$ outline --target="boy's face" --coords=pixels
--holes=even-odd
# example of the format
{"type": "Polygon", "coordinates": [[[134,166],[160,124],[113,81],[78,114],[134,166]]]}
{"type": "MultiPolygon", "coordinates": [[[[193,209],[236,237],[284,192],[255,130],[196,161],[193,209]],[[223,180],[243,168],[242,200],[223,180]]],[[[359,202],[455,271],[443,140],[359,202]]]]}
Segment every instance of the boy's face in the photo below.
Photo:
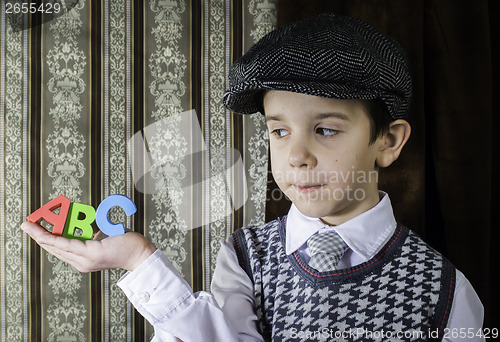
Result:
{"type": "Polygon", "coordinates": [[[379,200],[377,184],[378,176],[376,162],[377,156],[384,142],[383,136],[370,146],[370,120],[361,101],[331,99],[284,91],[268,91],[264,98],[264,105],[266,121],[270,134],[271,165],[274,178],[279,187],[305,216],[321,218],[328,224],[335,225],[342,223],[372,208],[379,200]]]}

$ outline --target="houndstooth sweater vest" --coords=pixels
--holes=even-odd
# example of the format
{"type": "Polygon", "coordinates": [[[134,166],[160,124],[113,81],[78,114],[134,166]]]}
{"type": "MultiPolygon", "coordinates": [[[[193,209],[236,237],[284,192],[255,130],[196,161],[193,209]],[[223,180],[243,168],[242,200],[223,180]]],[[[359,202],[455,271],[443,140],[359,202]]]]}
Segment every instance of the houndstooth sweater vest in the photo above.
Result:
{"type": "Polygon", "coordinates": [[[399,225],[390,240],[376,256],[362,264],[346,269],[320,273],[309,267],[296,252],[288,257],[285,253],[285,238],[286,218],[276,220],[260,226],[240,229],[232,235],[240,265],[253,281],[256,311],[260,321],[261,332],[266,341],[377,341],[396,340],[405,341],[441,340],[443,330],[446,326],[454,294],[455,282],[455,270],[451,263],[404,226],[399,225]]]}

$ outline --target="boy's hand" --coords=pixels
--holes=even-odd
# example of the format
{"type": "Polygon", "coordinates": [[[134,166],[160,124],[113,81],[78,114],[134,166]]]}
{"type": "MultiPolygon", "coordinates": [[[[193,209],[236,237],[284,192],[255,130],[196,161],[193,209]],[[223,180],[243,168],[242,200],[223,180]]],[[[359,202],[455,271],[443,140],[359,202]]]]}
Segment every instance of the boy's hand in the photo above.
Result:
{"type": "Polygon", "coordinates": [[[157,248],[143,236],[134,232],[128,232],[117,236],[105,238],[101,240],[91,240],[83,241],[76,239],[70,239],[54,235],[37,224],[26,221],[21,225],[21,229],[33,238],[41,247],[61,260],[72,265],[81,272],[90,272],[114,268],[120,268],[131,271],[133,270],[149,257],[157,248]]]}

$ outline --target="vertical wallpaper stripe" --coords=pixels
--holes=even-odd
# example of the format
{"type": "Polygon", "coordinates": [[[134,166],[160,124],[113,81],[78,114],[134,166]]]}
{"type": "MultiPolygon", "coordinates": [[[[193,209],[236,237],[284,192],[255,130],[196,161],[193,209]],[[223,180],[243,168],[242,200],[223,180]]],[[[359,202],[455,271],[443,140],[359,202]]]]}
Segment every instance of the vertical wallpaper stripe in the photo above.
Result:
{"type": "MultiPolygon", "coordinates": [[[[22,178],[22,204],[21,222],[28,214],[28,190],[27,192],[28,182],[27,172],[28,164],[28,121],[29,99],[29,77],[28,60],[30,55],[28,45],[28,35],[24,33],[23,50],[23,102],[22,139],[22,178]]],[[[23,235],[22,240],[23,270],[22,277],[23,311],[23,328],[22,335],[18,337],[18,340],[28,341],[28,255],[28,237],[23,235]]],[[[24,23],[26,29],[29,23],[27,16],[24,23]]],[[[14,224],[17,229],[17,219],[14,224]]],[[[21,282],[17,285],[19,286],[21,282]]]]}
{"type": "MultiPolygon", "coordinates": [[[[110,29],[109,20],[109,0],[104,0],[104,26],[103,30],[104,42],[104,71],[103,75],[104,83],[104,133],[104,164],[104,198],[110,195],[109,190],[109,114],[109,86],[109,35],[110,29]]],[[[110,323],[109,314],[110,310],[109,287],[109,270],[103,271],[104,277],[103,284],[104,300],[104,341],[110,341],[110,323]]]]}
{"type": "MultiPolygon", "coordinates": [[[[192,1],[191,8],[190,22],[191,32],[190,42],[191,48],[190,58],[191,80],[189,89],[191,101],[189,107],[195,109],[197,119],[203,133],[205,125],[203,117],[204,81],[203,77],[204,69],[203,50],[204,52],[204,6],[203,1],[192,1]]],[[[193,290],[198,291],[204,289],[204,264],[205,256],[203,252],[205,244],[204,238],[205,234],[203,227],[190,230],[191,238],[191,250],[192,260],[191,274],[193,290]]],[[[197,204],[192,206],[193,225],[199,225],[204,218],[205,208],[203,204],[206,203],[204,197],[205,189],[201,187],[196,187],[192,193],[193,201],[197,204]]],[[[192,182],[194,183],[201,179],[206,175],[204,166],[206,160],[205,155],[199,155],[198,158],[192,158],[192,170],[193,168],[192,182]]],[[[204,135],[199,136],[192,136],[192,142],[193,146],[201,145],[204,135]]]]}
{"type": "MultiPolygon", "coordinates": [[[[27,70],[27,56],[28,36],[21,30],[16,32],[8,25],[4,6],[2,6],[1,18],[0,61],[1,67],[0,80],[0,183],[2,187],[0,197],[0,222],[2,229],[0,235],[0,275],[0,320],[0,335],[2,340],[19,341],[27,337],[27,265],[27,238],[20,232],[18,224],[26,215],[26,179],[23,173],[27,157],[26,150],[26,121],[28,105],[27,70]]],[[[28,26],[27,17],[16,23],[22,28],[28,26]]]]}
{"type": "MultiPolygon", "coordinates": [[[[132,54],[131,46],[132,34],[132,7],[131,0],[126,0],[126,14],[127,16],[126,29],[126,94],[125,98],[126,104],[126,113],[127,117],[126,124],[124,148],[123,154],[125,154],[126,162],[126,186],[125,188],[127,197],[132,198],[131,167],[131,163],[127,149],[127,144],[131,137],[132,118],[132,101],[131,97],[132,91],[132,78],[131,74],[132,54]]],[[[128,342],[132,342],[132,305],[118,289],[116,283],[119,279],[123,274],[115,270],[114,275],[115,284],[114,291],[117,295],[122,297],[122,301],[125,303],[127,316],[127,329],[126,334],[128,342]]],[[[132,217],[127,217],[127,226],[132,228],[132,217]]],[[[118,320],[116,324],[121,324],[118,320]]]]}
{"type": "MultiPolygon", "coordinates": [[[[203,114],[204,118],[204,130],[205,144],[208,145],[210,140],[209,136],[210,131],[209,116],[205,113],[209,113],[209,80],[206,75],[209,69],[208,65],[209,63],[209,25],[208,27],[209,19],[209,7],[210,3],[208,1],[204,1],[204,27],[204,44],[203,59],[204,65],[203,70],[204,76],[204,108],[203,114]]],[[[204,275],[204,290],[208,290],[210,282],[210,250],[206,246],[210,246],[210,226],[208,223],[205,227],[205,257],[204,262],[205,266],[204,275]]],[[[210,222],[210,182],[206,180],[204,197],[205,201],[205,222],[210,222]]],[[[205,177],[207,180],[210,176],[210,155],[208,147],[205,151],[205,177]]]]}
{"type": "MultiPolygon", "coordinates": [[[[103,29],[104,45],[104,70],[103,74],[104,86],[104,109],[103,107],[104,115],[103,117],[104,121],[104,159],[103,163],[104,169],[104,198],[109,196],[109,118],[109,33],[110,29],[109,24],[109,0],[104,0],[104,25],[103,29]]],[[[109,341],[109,335],[110,337],[109,328],[110,324],[109,315],[110,308],[109,301],[109,270],[104,270],[103,290],[104,294],[104,341],[109,341]]]]}
{"type": "Polygon", "coordinates": [[[208,80],[208,103],[205,114],[208,118],[208,125],[204,128],[209,130],[207,145],[209,150],[209,164],[210,168],[208,176],[210,188],[207,192],[210,216],[206,222],[209,227],[207,248],[209,257],[206,261],[207,265],[206,283],[205,285],[208,290],[215,264],[216,254],[213,250],[219,250],[220,240],[225,238],[225,220],[221,219],[227,211],[225,184],[226,148],[225,144],[226,140],[225,124],[226,120],[224,107],[221,102],[225,88],[226,77],[225,72],[225,50],[226,32],[225,28],[226,8],[224,0],[211,0],[205,14],[208,19],[207,33],[210,43],[206,52],[208,59],[208,63],[205,76],[208,80]]]}
{"type": "MultiPolygon", "coordinates": [[[[4,153],[5,146],[4,145],[5,135],[4,131],[5,111],[5,48],[6,26],[5,7],[2,1],[1,15],[1,36],[0,57],[2,62],[0,66],[0,184],[4,185],[4,162],[5,158],[4,153]]],[[[0,291],[0,313],[1,325],[0,323],[2,341],[5,341],[6,327],[6,314],[5,310],[6,306],[5,297],[5,281],[6,277],[5,260],[5,229],[0,230],[0,280],[1,284],[0,291]]],[[[4,195],[4,191],[0,191],[0,226],[5,228],[5,211],[4,207],[5,203],[4,195]]]]}
{"type": "Polygon", "coordinates": [[[246,117],[235,116],[224,108],[221,101],[231,63],[275,24],[276,0],[103,0],[66,1],[65,14],[52,20],[41,15],[18,17],[24,20],[24,29],[14,33],[2,0],[0,52],[0,341],[150,341],[153,329],[131,305],[116,284],[124,272],[119,270],[82,274],[42,250],[22,233],[19,226],[28,214],[61,193],[73,201],[96,206],[110,194],[123,194],[133,199],[138,209],[137,213],[126,219],[121,210],[111,211],[110,220],[125,221],[128,227],[149,237],[169,258],[195,290],[209,289],[220,241],[240,226],[263,221],[265,210],[265,182],[267,170],[267,143],[261,115],[246,117]],[[192,124],[199,124],[202,136],[174,129],[168,138],[162,130],[145,142],[153,164],[148,180],[152,193],[142,193],[135,188],[130,164],[140,162],[129,157],[127,143],[135,133],[191,109],[196,111],[192,124]],[[232,207],[243,188],[243,178],[233,166],[238,159],[240,153],[246,172],[248,200],[242,208],[232,207]],[[172,152],[171,170],[161,163],[160,146],[168,146],[172,152]],[[201,182],[202,187],[180,188],[174,185],[201,182]],[[193,154],[203,139],[206,149],[200,154],[193,154]],[[180,209],[190,207],[191,217],[181,216],[180,209]]]}
{"type": "MultiPolygon", "coordinates": [[[[70,12],[43,26],[44,42],[43,47],[45,63],[44,81],[47,91],[43,98],[47,103],[42,112],[43,118],[43,126],[52,128],[45,130],[44,139],[43,188],[42,199],[44,204],[62,193],[73,202],[90,203],[90,189],[86,177],[90,165],[89,142],[91,120],[89,113],[89,81],[88,48],[90,27],[90,3],[81,0],[70,12]]],[[[45,313],[42,317],[42,340],[55,341],[59,337],[82,339],[91,333],[88,315],[89,311],[90,295],[88,286],[89,276],[81,274],[73,268],[50,255],[42,259],[42,269],[46,271],[42,275],[42,292],[46,300],[42,303],[45,313]]]]}
{"type": "MultiPolygon", "coordinates": [[[[247,154],[246,161],[247,177],[250,195],[247,207],[247,213],[244,225],[257,225],[263,223],[265,219],[266,190],[268,154],[267,137],[267,130],[265,126],[264,119],[260,113],[244,116],[244,132],[248,135],[245,137],[247,154]]],[[[268,0],[261,1],[251,0],[245,0],[245,7],[243,35],[243,49],[246,51],[263,36],[274,28],[276,24],[276,1],[268,0]]]]}
{"type": "MultiPolygon", "coordinates": [[[[226,188],[226,198],[231,199],[232,190],[231,183],[232,174],[229,171],[232,165],[232,139],[231,112],[225,108],[226,122],[226,188]]],[[[225,22],[225,43],[226,47],[225,56],[225,74],[224,80],[226,80],[228,75],[231,63],[231,4],[232,0],[226,0],[226,7],[225,11],[226,15],[225,22]]],[[[225,234],[225,238],[231,234],[232,212],[230,204],[226,209],[227,216],[225,226],[226,229],[225,234]]],[[[224,90],[228,87],[224,84],[224,90]]],[[[215,253],[217,254],[218,247],[215,253]]]]}
{"type": "MultiPolygon", "coordinates": [[[[28,213],[41,206],[41,194],[42,126],[41,127],[42,95],[43,90],[42,83],[42,72],[43,66],[41,60],[41,48],[43,39],[39,16],[30,18],[32,27],[27,33],[30,37],[30,57],[31,61],[29,67],[30,71],[29,76],[30,101],[29,114],[29,135],[30,139],[27,141],[29,162],[28,175],[29,206],[28,213]]],[[[42,256],[39,246],[35,244],[31,239],[28,247],[29,260],[28,264],[29,274],[28,280],[29,286],[29,320],[28,324],[29,328],[29,335],[25,337],[28,339],[32,336],[41,336],[41,320],[42,310],[41,283],[40,279],[41,269],[41,264],[40,260],[42,256]]]]}
{"type": "MultiPolygon", "coordinates": [[[[141,0],[133,0],[131,9],[133,20],[131,41],[132,45],[132,79],[133,87],[131,88],[132,96],[131,100],[133,115],[133,122],[132,133],[141,130],[145,125],[145,100],[144,102],[146,88],[145,81],[145,67],[144,54],[146,43],[146,35],[144,26],[145,18],[145,8],[147,5],[141,0]]],[[[145,319],[136,311],[132,310],[131,327],[132,331],[130,337],[132,341],[146,341],[146,333],[147,325],[145,319]]],[[[146,195],[138,191],[133,191],[133,199],[139,212],[146,213],[146,195]]],[[[146,215],[133,215],[133,230],[143,234],[145,233],[146,221],[146,215]]]]}
{"type": "MultiPolygon", "coordinates": [[[[102,188],[105,181],[103,170],[103,146],[104,142],[103,135],[103,122],[105,115],[96,115],[104,112],[103,109],[105,104],[104,97],[104,75],[102,71],[104,67],[104,62],[103,58],[96,58],[102,55],[103,51],[104,31],[103,18],[105,18],[102,4],[89,2],[90,10],[90,45],[89,54],[91,62],[89,64],[91,81],[89,89],[90,95],[89,109],[91,124],[90,128],[91,132],[90,143],[90,163],[89,167],[91,188],[90,191],[91,204],[95,207],[99,204],[102,199],[102,188]]],[[[104,341],[104,333],[107,327],[103,320],[105,301],[105,295],[103,283],[103,278],[105,278],[105,272],[95,272],[90,275],[90,291],[91,295],[90,300],[89,322],[91,329],[90,341],[104,341]]]]}

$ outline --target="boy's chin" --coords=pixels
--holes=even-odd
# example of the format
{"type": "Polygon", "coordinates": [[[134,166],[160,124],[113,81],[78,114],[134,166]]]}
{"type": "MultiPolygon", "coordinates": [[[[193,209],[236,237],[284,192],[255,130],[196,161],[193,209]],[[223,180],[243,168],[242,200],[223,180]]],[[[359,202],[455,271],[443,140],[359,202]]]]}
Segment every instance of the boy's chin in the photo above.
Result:
{"type": "Polygon", "coordinates": [[[316,203],[312,202],[308,203],[294,203],[298,210],[304,215],[311,218],[318,218],[323,219],[323,221],[332,225],[337,225],[342,223],[350,219],[350,213],[352,213],[354,208],[355,208],[359,205],[358,201],[353,200],[339,203],[316,203]]]}
{"type": "Polygon", "coordinates": [[[323,206],[317,203],[294,203],[298,210],[304,215],[311,218],[321,218],[334,215],[338,210],[333,206],[323,206]]]}

